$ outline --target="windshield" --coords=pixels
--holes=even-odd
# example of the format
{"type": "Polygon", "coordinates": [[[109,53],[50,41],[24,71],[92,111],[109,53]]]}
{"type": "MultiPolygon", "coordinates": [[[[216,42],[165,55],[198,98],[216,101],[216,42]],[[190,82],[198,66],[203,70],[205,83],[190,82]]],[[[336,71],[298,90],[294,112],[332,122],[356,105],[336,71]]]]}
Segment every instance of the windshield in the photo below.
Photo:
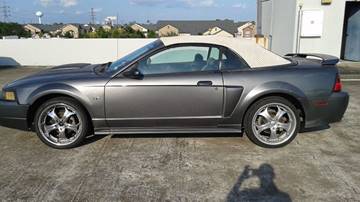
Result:
{"type": "Polygon", "coordinates": [[[107,68],[107,72],[112,72],[120,70],[136,59],[148,52],[154,50],[163,46],[163,43],[159,40],[157,40],[127,55],[113,63],[107,68]]]}

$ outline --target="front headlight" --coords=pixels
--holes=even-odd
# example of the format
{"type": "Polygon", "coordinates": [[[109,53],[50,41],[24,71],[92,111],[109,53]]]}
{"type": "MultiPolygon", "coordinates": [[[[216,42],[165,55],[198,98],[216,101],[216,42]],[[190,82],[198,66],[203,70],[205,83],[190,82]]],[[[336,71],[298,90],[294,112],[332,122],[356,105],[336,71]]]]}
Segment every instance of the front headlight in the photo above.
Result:
{"type": "Polygon", "coordinates": [[[16,97],[15,92],[11,91],[5,91],[4,93],[3,91],[3,96],[4,100],[9,101],[16,101],[16,97]]]}

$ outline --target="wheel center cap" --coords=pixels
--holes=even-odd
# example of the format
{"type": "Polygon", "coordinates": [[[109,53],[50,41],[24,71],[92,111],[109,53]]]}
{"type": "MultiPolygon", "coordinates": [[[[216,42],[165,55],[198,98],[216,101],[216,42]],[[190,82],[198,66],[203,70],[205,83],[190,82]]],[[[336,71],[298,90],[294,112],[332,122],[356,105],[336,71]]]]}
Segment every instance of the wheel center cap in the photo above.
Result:
{"type": "Polygon", "coordinates": [[[276,121],[271,121],[270,123],[271,127],[277,126],[276,125],[276,121]]]}

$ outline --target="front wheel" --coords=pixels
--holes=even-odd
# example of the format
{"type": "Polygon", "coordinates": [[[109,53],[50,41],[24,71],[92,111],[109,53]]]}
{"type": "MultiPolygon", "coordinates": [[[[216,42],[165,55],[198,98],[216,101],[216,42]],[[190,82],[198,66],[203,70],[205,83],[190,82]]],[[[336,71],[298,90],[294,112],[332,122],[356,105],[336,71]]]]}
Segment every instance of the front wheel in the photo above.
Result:
{"type": "Polygon", "coordinates": [[[60,98],[55,98],[47,101],[39,107],[35,115],[34,120],[35,129],[38,136],[41,140],[43,142],[49,146],[58,149],[66,149],[75,147],[81,144],[90,131],[90,127],[89,120],[83,107],[74,100],[70,98],[62,97],[60,98]]]}
{"type": "Polygon", "coordinates": [[[262,147],[271,148],[277,148],[282,147],[290,143],[296,136],[299,131],[300,125],[300,121],[299,112],[293,104],[287,100],[281,97],[268,97],[258,101],[251,106],[248,111],[245,117],[245,132],[250,140],[256,144],[262,147]]]}

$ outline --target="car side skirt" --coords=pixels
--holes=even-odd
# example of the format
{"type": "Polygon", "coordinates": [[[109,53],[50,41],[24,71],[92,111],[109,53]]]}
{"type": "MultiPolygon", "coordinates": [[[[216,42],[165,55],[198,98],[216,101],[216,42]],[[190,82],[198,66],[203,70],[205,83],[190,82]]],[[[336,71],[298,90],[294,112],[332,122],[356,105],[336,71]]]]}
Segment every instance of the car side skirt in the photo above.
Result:
{"type": "Polygon", "coordinates": [[[242,133],[242,130],[238,128],[215,127],[203,128],[156,128],[153,127],[149,128],[109,128],[95,129],[95,135],[107,135],[120,134],[118,135],[125,134],[169,134],[196,133],[242,133]]]}

